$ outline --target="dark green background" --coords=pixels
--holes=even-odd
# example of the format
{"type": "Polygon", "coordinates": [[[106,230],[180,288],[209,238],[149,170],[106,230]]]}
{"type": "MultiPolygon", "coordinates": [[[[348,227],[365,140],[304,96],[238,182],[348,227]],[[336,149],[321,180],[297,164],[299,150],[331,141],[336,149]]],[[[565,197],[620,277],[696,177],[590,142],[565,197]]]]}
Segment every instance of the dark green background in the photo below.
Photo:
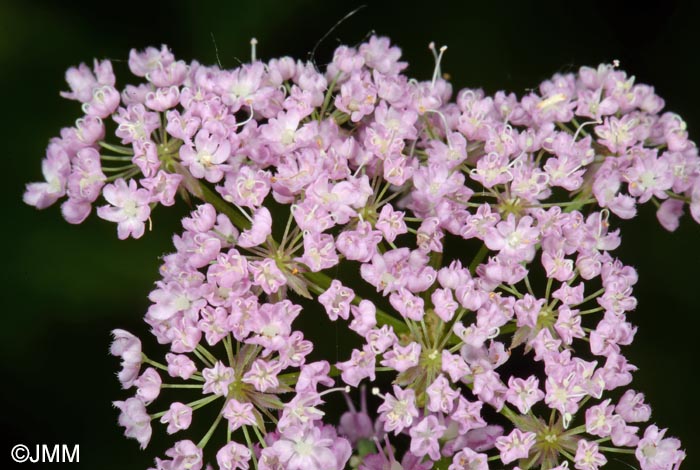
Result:
{"type": "MultiPolygon", "coordinates": [[[[117,326],[143,334],[146,330],[140,319],[147,307],[146,296],[157,276],[158,256],[171,251],[170,237],[182,208],[154,212],[154,231],[137,241],[118,242],[114,225],[92,217],[80,227],[63,223],[57,206],[40,213],[20,203],[25,182],[40,179],[40,164],[48,139],[79,116],[78,104],[60,99],[65,68],[96,57],[114,59],[118,79],[126,77],[128,49],[167,43],[180,58],[212,64],[216,59],[215,38],[221,63],[228,68],[249,57],[249,37],[258,37],[260,58],[288,55],[303,58],[330,27],[358,4],[349,2],[247,0],[220,2],[80,2],[0,1],[0,84],[3,163],[2,200],[2,325],[0,329],[2,442],[0,469],[10,465],[9,450],[15,443],[81,444],[81,462],[69,468],[146,469],[168,440],[154,439],[154,447],[143,452],[122,436],[110,401],[125,398],[114,376],[118,361],[108,355],[109,331],[117,326]]],[[[654,7],[614,2],[481,2],[371,2],[331,34],[318,48],[318,63],[325,63],[338,42],[356,44],[372,31],[388,36],[403,49],[412,77],[430,78],[433,60],[426,46],[430,40],[449,46],[442,68],[451,75],[455,88],[483,86],[490,93],[502,88],[521,94],[555,72],[617,59],[638,81],[654,85],[670,109],[682,115],[688,122],[691,138],[700,139],[698,7],[689,2],[660,2],[654,7]]],[[[684,469],[700,467],[697,379],[700,229],[687,215],[677,233],[668,234],[656,223],[652,209],[647,207],[635,221],[623,224],[623,247],[616,254],[639,270],[640,281],[635,290],[641,304],[631,318],[639,327],[635,345],[627,350],[629,359],[640,368],[633,385],[646,393],[654,408],[653,420],[682,439],[689,454],[684,469]]],[[[145,347],[147,352],[157,349],[150,338],[145,347]]],[[[23,468],[57,468],[61,465],[30,466],[23,468]]],[[[162,427],[157,427],[153,436],[163,436],[162,427]]],[[[628,468],[613,462],[610,468],[628,468]]]]}

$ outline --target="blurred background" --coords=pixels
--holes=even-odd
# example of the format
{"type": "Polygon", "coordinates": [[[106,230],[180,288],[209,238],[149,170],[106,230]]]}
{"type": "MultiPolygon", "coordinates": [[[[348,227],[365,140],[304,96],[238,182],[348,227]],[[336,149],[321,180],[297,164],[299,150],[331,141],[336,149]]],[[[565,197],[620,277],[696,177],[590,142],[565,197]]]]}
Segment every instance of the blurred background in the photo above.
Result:
{"type": "MultiPolygon", "coordinates": [[[[65,468],[146,469],[165,448],[164,431],[157,425],[152,448],[140,452],[137,442],[123,438],[111,401],[127,398],[115,379],[119,361],[108,355],[110,329],[123,328],[147,337],[141,318],[147,307],[147,294],[156,278],[160,256],[172,250],[170,238],[185,208],[158,209],[153,215],[154,230],[139,240],[117,241],[115,226],[91,216],[83,226],[70,226],[62,220],[57,206],[38,212],[20,202],[25,183],[41,179],[40,162],[49,139],[80,116],[79,104],[59,98],[58,91],[68,89],[63,79],[65,68],[97,58],[112,58],[118,79],[126,77],[128,49],[168,44],[178,58],[212,64],[219,58],[225,68],[249,59],[249,38],[258,38],[258,57],[269,58],[285,55],[303,59],[317,45],[316,61],[325,64],[338,44],[357,44],[374,32],[385,35],[402,48],[409,75],[425,80],[431,76],[434,62],[427,46],[430,41],[450,46],[442,63],[455,88],[482,87],[489,93],[502,89],[522,94],[556,72],[574,71],[580,66],[620,60],[622,68],[642,82],[653,85],[671,110],[686,118],[692,140],[700,140],[698,5],[692,1],[624,2],[514,2],[366,1],[367,6],[339,25],[322,43],[316,44],[336,22],[358,6],[358,2],[320,0],[187,2],[181,1],[62,2],[5,0],[0,2],[0,86],[2,134],[6,165],[2,172],[3,240],[7,250],[2,257],[3,323],[0,329],[1,429],[0,469],[10,466],[9,449],[16,444],[80,444],[80,463],[65,468]]],[[[689,455],[684,469],[700,468],[700,432],[697,396],[699,305],[700,228],[686,214],[677,233],[669,234],[657,224],[650,204],[636,220],[622,224],[624,242],[616,255],[639,270],[640,280],[635,290],[640,305],[630,319],[640,327],[634,344],[626,353],[639,368],[633,386],[645,393],[654,410],[652,420],[682,440],[689,455]]],[[[24,468],[58,468],[59,464],[23,464],[24,468]]],[[[144,346],[146,352],[162,351],[149,338],[144,346]]],[[[609,468],[630,468],[614,461],[609,468]]]]}

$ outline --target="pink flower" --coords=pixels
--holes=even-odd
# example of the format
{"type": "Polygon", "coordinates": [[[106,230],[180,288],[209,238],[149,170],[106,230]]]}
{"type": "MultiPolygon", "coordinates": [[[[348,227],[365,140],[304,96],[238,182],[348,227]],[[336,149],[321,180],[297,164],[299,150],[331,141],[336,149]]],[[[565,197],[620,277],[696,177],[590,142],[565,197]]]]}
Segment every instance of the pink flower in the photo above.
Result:
{"type": "Polygon", "coordinates": [[[453,409],[455,400],[457,399],[460,394],[459,391],[452,389],[449,385],[449,381],[441,374],[425,389],[429,399],[427,407],[429,410],[436,413],[439,412],[449,415],[453,409]]]}
{"type": "Polygon", "coordinates": [[[172,470],[200,470],[203,466],[203,451],[190,440],[183,440],[177,442],[174,447],[166,451],[166,455],[172,458],[172,470]]]}
{"type": "Polygon", "coordinates": [[[607,460],[604,455],[600,452],[598,444],[593,442],[589,442],[584,439],[580,439],[578,442],[577,449],[575,456],[575,467],[579,470],[597,470],[606,464],[607,460]]]}
{"type": "Polygon", "coordinates": [[[232,398],[228,400],[222,412],[223,416],[228,420],[230,431],[234,431],[244,425],[253,426],[257,426],[253,410],[253,405],[250,403],[242,403],[232,398]]]}
{"type": "Polygon", "coordinates": [[[228,387],[235,379],[235,373],[233,369],[224,365],[221,361],[217,361],[213,368],[207,368],[203,369],[202,374],[205,380],[203,389],[203,393],[208,394],[210,393],[221,396],[226,396],[228,393],[228,387]]]}
{"type": "Polygon", "coordinates": [[[159,395],[162,381],[159,375],[155,369],[149,366],[143,373],[134,383],[138,388],[136,395],[147,405],[151,403],[159,395]]]}
{"type": "Polygon", "coordinates": [[[506,400],[516,406],[523,415],[527,414],[532,406],[543,399],[545,395],[543,391],[539,388],[539,380],[534,376],[530,376],[525,380],[518,378],[510,377],[508,381],[508,390],[506,393],[506,400]]]}
{"type": "Polygon", "coordinates": [[[535,253],[535,245],[539,240],[539,232],[536,228],[532,227],[533,219],[528,216],[524,216],[516,222],[515,216],[510,214],[506,221],[499,222],[496,227],[489,230],[485,239],[485,243],[488,248],[492,250],[498,250],[503,256],[511,258],[517,261],[531,261],[535,253]]]}
{"type": "Polygon", "coordinates": [[[218,182],[223,178],[225,168],[224,164],[230,156],[231,148],[229,142],[221,137],[214,134],[210,134],[207,130],[200,130],[195,137],[194,146],[186,145],[180,148],[180,157],[195,178],[204,178],[208,181],[214,183],[218,182]]]}
{"type": "Polygon", "coordinates": [[[337,363],[336,366],[341,372],[341,377],[343,381],[349,385],[354,387],[358,386],[362,379],[367,378],[371,380],[375,380],[375,370],[376,356],[369,346],[365,346],[362,350],[355,349],[352,351],[350,360],[337,363]]]}
{"type": "Polygon", "coordinates": [[[651,425],[646,430],[643,437],[639,442],[636,449],[635,454],[641,466],[642,470],[677,470],[684,459],[686,455],[684,451],[680,450],[680,441],[675,438],[664,438],[667,429],[659,430],[656,425],[651,425]]]}
{"type": "Polygon", "coordinates": [[[487,455],[478,453],[469,448],[464,448],[454,455],[451,465],[448,468],[448,470],[488,470],[489,468],[487,461],[488,457],[487,455]]]}
{"type": "Polygon", "coordinates": [[[388,393],[382,397],[384,401],[377,410],[380,414],[380,420],[384,422],[384,431],[389,432],[393,431],[396,436],[406,428],[411,428],[415,418],[419,416],[415,401],[415,392],[411,389],[403,389],[398,386],[393,385],[394,396],[388,393]]]}
{"type": "Polygon", "coordinates": [[[311,233],[304,237],[304,252],[303,256],[296,259],[305,264],[311,271],[316,272],[335,266],[339,261],[338,255],[335,250],[336,246],[333,236],[329,234],[311,233]]]}
{"type": "Polygon", "coordinates": [[[223,446],[217,453],[216,458],[217,462],[221,470],[248,470],[251,457],[251,451],[245,446],[236,442],[232,441],[223,446]]]}
{"type": "Polygon", "coordinates": [[[136,439],[140,444],[142,449],[146,447],[150,440],[152,432],[150,423],[151,419],[147,412],[143,402],[138,398],[130,398],[125,401],[117,401],[113,402],[114,406],[120,409],[119,421],[119,425],[125,428],[125,436],[136,439]]]}
{"type": "Polygon", "coordinates": [[[350,308],[351,302],[355,295],[352,290],[342,285],[340,281],[334,279],[329,287],[323,294],[319,295],[318,300],[324,307],[330,319],[333,321],[340,317],[346,320],[349,318],[350,308]]]}
{"type": "Polygon", "coordinates": [[[102,62],[95,60],[92,72],[87,65],[82,62],[77,68],[72,67],[67,70],[65,77],[68,84],[71,89],[71,92],[60,92],[61,96],[65,98],[79,101],[83,103],[89,102],[93,96],[93,90],[101,86],[113,86],[115,83],[115,77],[112,70],[112,66],[110,61],[106,60],[102,62]]]}
{"type": "Polygon", "coordinates": [[[192,408],[179,402],[175,402],[170,405],[169,411],[161,417],[160,422],[168,425],[166,430],[168,434],[172,434],[178,431],[186,429],[190,426],[192,418],[192,408]]]}
{"type": "Polygon", "coordinates": [[[276,264],[274,260],[268,258],[261,261],[252,261],[248,263],[249,272],[251,273],[253,282],[256,285],[261,287],[268,295],[278,291],[281,287],[285,285],[287,281],[285,276],[276,264]]]}
{"type": "Polygon", "coordinates": [[[516,428],[507,436],[497,437],[495,445],[500,452],[501,461],[505,464],[510,463],[518,459],[522,459],[528,457],[530,448],[534,445],[536,438],[536,434],[532,432],[524,432],[516,428]]]}
{"type": "Polygon", "coordinates": [[[149,47],[142,51],[138,51],[135,49],[130,49],[128,64],[130,69],[133,74],[140,77],[144,77],[149,73],[160,67],[166,66],[170,64],[175,60],[173,55],[166,45],[162,45],[160,49],[149,47]]]}
{"type": "Polygon", "coordinates": [[[431,415],[422,420],[410,429],[409,433],[411,437],[410,451],[415,455],[421,457],[427,455],[433,460],[438,462],[440,455],[438,439],[443,435],[447,428],[439,423],[435,416],[431,415]]]}
{"type": "Polygon", "coordinates": [[[336,97],[335,102],[335,106],[339,109],[350,115],[353,122],[358,122],[362,117],[371,113],[374,109],[376,101],[376,90],[370,79],[369,74],[362,76],[355,74],[341,86],[340,92],[336,97]]]}
{"type": "Polygon", "coordinates": [[[257,391],[264,392],[270,389],[277,387],[279,381],[277,376],[280,371],[281,367],[279,363],[275,361],[268,361],[261,359],[256,359],[253,363],[250,370],[244,374],[242,381],[253,385],[257,391]]]}
{"type": "Polygon", "coordinates": [[[130,180],[128,184],[121,178],[114,183],[104,187],[103,194],[109,205],[102,206],[97,209],[98,216],[106,220],[118,223],[118,237],[123,240],[128,237],[139,238],[144,234],[145,228],[144,222],[150,218],[150,195],[147,189],[137,188],[136,180],[130,180]]]}
{"type": "Polygon", "coordinates": [[[68,155],[62,146],[56,143],[53,143],[48,146],[46,158],[42,161],[42,172],[46,182],[34,183],[29,183],[23,197],[24,202],[39,209],[43,209],[51,205],[66,194],[66,186],[70,172],[70,163],[68,155]]]}
{"type": "Polygon", "coordinates": [[[283,435],[269,447],[263,449],[262,456],[276,455],[286,470],[342,470],[350,456],[351,450],[347,440],[337,437],[331,428],[321,428],[314,426],[303,429],[291,429],[283,435]]]}
{"type": "Polygon", "coordinates": [[[127,331],[119,329],[116,329],[111,332],[114,340],[110,348],[110,353],[121,358],[122,371],[119,372],[118,376],[123,388],[130,388],[134,383],[138,375],[142,360],[141,343],[139,339],[127,331]]]}
{"type": "Polygon", "coordinates": [[[630,389],[625,392],[615,407],[615,411],[627,422],[645,422],[649,420],[651,415],[651,407],[647,404],[644,403],[644,396],[642,393],[638,393],[630,389]]]}
{"type": "Polygon", "coordinates": [[[392,350],[384,354],[384,358],[381,362],[382,365],[390,367],[399,372],[403,372],[417,365],[418,365],[421,353],[421,345],[415,342],[411,342],[403,347],[399,344],[394,344],[392,350]]]}

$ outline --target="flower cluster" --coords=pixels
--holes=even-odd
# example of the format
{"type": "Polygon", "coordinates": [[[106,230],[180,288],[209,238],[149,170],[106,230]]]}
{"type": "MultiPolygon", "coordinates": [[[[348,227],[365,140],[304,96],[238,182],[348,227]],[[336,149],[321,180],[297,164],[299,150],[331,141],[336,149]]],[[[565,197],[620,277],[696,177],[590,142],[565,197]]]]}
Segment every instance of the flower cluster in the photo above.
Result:
{"type": "Polygon", "coordinates": [[[128,65],[142,83],[117,89],[109,61],[71,68],[66,75],[70,90],[61,95],[81,102],[85,116],[50,142],[43,165],[45,182],[28,184],[24,201],[41,209],[63,198],[62,213],[69,223],[82,223],[96,203],[98,217],[117,223],[118,238],[141,237],[156,205],[173,205],[177,195],[203,201],[182,223],[183,232],[174,237],[175,253],[165,256],[145,319],[157,341],[170,349],[161,361],[143,354],[139,338],[116,329],[111,352],[123,360],[119,380],[135,396],[115,403],[126,435],[147,446],[155,419],[171,434],[186,432],[197,409],[216,402],[220,411],[201,440],[179,439],[154,466],[158,470],[200,470],[215,460],[220,469],[340,470],[349,465],[364,470],[449,468],[455,470],[499,468],[559,470],[604,468],[611,456],[633,454],[642,470],[676,470],[685,456],[679,441],[649,422],[652,413],[642,394],[630,387],[635,367],[622,354],[637,332],[629,317],[637,304],[632,292],[638,274],[611,254],[622,242],[613,218],[634,218],[638,205],[653,201],[661,226],[675,231],[686,206],[700,224],[700,158],[681,117],[667,111],[652,87],[640,84],[613,65],[581,68],[576,74],[558,74],[522,98],[501,91],[491,96],[476,88],[454,92],[439,70],[443,52],[430,45],[437,63],[431,80],[419,81],[404,76],[400,51],[385,38],[373,37],[356,48],[339,46],[326,70],[288,57],[263,62],[255,59],[232,70],[177,60],[166,47],[131,52],[128,65]],[[315,346],[291,325],[299,315],[325,316],[355,332],[359,345],[338,362],[306,361],[315,346]],[[352,406],[336,427],[324,417],[325,394],[368,384],[380,405],[374,410],[352,406]],[[167,389],[192,389],[200,395],[190,402],[171,401],[166,410],[149,414],[147,408],[167,389]],[[377,294],[365,299],[356,294],[357,273],[377,294]],[[217,431],[225,434],[225,445],[213,450],[206,446],[217,431]],[[112,118],[116,143],[107,142],[105,118],[112,118]],[[302,312],[301,298],[316,304],[302,312]]]}

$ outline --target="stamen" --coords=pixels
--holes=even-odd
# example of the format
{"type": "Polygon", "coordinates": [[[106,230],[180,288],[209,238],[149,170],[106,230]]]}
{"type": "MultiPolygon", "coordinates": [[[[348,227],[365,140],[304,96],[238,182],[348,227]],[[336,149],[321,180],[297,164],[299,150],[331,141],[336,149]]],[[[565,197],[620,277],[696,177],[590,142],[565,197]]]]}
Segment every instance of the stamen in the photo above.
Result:
{"type": "Polygon", "coordinates": [[[241,127],[245,125],[253,119],[254,115],[254,109],[252,104],[248,102],[248,107],[250,108],[250,112],[248,118],[245,120],[235,125],[235,129],[241,127]]]}
{"type": "Polygon", "coordinates": [[[252,218],[243,208],[236,204],[232,203],[243,215],[251,224],[253,223],[253,219],[252,218]]]}
{"type": "Polygon", "coordinates": [[[385,395],[380,393],[380,391],[378,387],[373,387],[371,390],[372,395],[374,395],[386,400],[386,399],[385,395]]]}
{"type": "Polygon", "coordinates": [[[602,124],[602,119],[597,119],[599,120],[594,120],[585,122],[580,125],[579,126],[576,131],[573,137],[573,141],[572,146],[574,142],[575,143],[579,133],[585,125],[586,126],[592,124],[602,124]]]}
{"type": "Polygon", "coordinates": [[[522,165],[521,159],[525,154],[526,156],[525,152],[521,152],[520,154],[507,165],[507,168],[514,168],[516,164],[518,164],[522,165]]]}
{"type": "Polygon", "coordinates": [[[449,150],[453,150],[449,136],[450,129],[447,122],[446,118],[443,113],[437,110],[428,109],[426,112],[427,113],[431,112],[437,114],[441,119],[443,123],[445,130],[445,136],[449,150]]]}
{"type": "Polygon", "coordinates": [[[251,38],[250,42],[251,48],[251,62],[255,62],[256,60],[256,46],[258,42],[256,38],[251,38]]]}
{"type": "Polygon", "coordinates": [[[564,413],[563,415],[562,424],[565,429],[568,429],[572,419],[572,414],[570,413],[564,413]]]}
{"type": "Polygon", "coordinates": [[[349,393],[351,389],[351,387],[347,386],[343,387],[339,387],[328,389],[320,393],[319,392],[319,397],[334,392],[339,392],[349,393]]]}
{"type": "Polygon", "coordinates": [[[352,176],[354,177],[352,178],[356,178],[363,167],[364,167],[365,163],[364,160],[358,167],[352,176]]]}
{"type": "Polygon", "coordinates": [[[435,67],[431,83],[431,88],[434,87],[435,83],[437,79],[441,74],[441,69],[440,64],[445,51],[447,50],[447,46],[441,46],[438,54],[436,51],[434,42],[431,42],[428,47],[433,54],[435,61],[435,67]]]}

